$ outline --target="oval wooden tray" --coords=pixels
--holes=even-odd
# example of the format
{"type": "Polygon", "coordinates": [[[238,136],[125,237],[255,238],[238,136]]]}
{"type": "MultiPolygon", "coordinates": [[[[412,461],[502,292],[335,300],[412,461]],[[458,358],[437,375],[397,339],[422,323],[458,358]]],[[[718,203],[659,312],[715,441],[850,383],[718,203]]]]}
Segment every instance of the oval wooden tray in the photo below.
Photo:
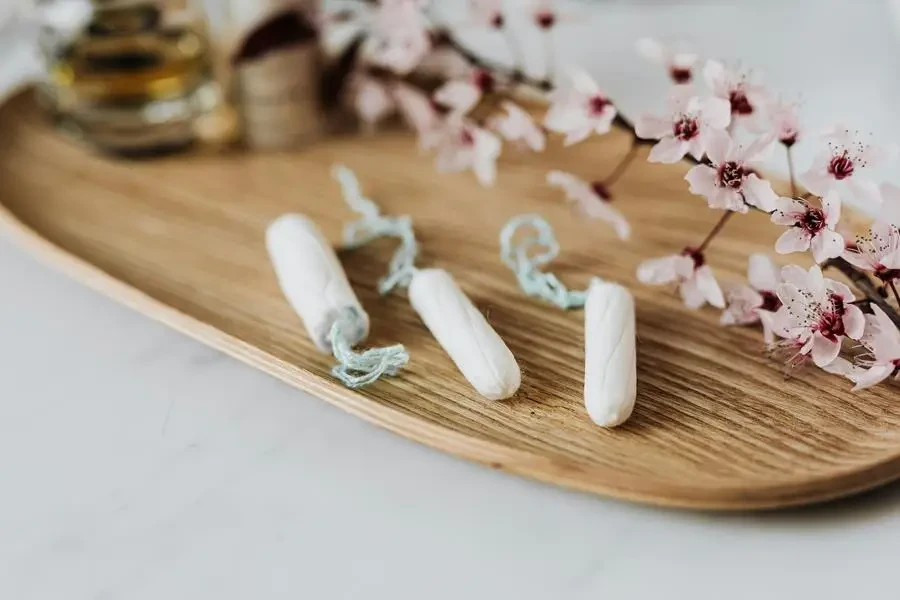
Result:
{"type": "MultiPolygon", "coordinates": [[[[791,379],[763,353],[758,330],[719,327],[717,310],[688,311],[670,290],[640,286],[633,276],[640,259],[665,254],[700,240],[719,216],[686,192],[685,165],[666,167],[637,162],[618,184],[616,201],[636,229],[632,243],[619,243],[605,225],[578,220],[543,178],[548,168],[563,168],[587,177],[603,176],[627,148],[627,137],[615,134],[565,151],[555,146],[538,156],[506,151],[495,190],[479,188],[470,174],[438,175],[404,132],[331,140],[303,153],[261,155],[191,155],[143,163],[117,162],[91,155],[63,139],[42,121],[28,93],[16,96],[0,110],[3,225],[22,244],[72,276],[139,311],[357,415],[419,442],[502,470],[590,492],[661,505],[715,509],[763,508],[811,503],[875,487],[900,475],[900,407],[895,390],[885,386],[855,396],[843,380],[811,370],[791,379]],[[405,343],[413,358],[404,372],[355,394],[329,377],[330,358],[315,352],[278,288],[262,242],[266,225],[279,214],[292,210],[309,214],[336,243],[348,213],[328,169],[337,160],[357,171],[365,189],[390,214],[412,214],[424,253],[419,264],[449,268],[510,346],[524,370],[521,392],[508,402],[492,403],[478,399],[422,325],[401,293],[381,298],[374,289],[394,246],[388,240],[342,256],[347,272],[373,320],[372,344],[405,343]],[[593,274],[629,285],[637,298],[639,393],[635,414],[625,427],[611,431],[596,428],[587,418],[582,402],[583,318],[525,298],[498,257],[498,232],[509,216],[538,211],[553,223],[565,249],[552,268],[573,286],[584,285],[593,274]]],[[[768,250],[777,232],[760,216],[736,217],[714,245],[711,261],[722,280],[743,278],[748,253],[768,250]]]]}

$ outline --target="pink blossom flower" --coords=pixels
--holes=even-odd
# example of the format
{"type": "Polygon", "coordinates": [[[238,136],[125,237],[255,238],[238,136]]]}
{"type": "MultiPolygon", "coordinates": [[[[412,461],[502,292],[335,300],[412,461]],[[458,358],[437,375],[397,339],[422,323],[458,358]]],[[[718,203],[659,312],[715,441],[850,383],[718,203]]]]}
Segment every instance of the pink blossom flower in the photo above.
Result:
{"type": "Polygon", "coordinates": [[[584,140],[593,132],[604,134],[608,132],[616,115],[616,109],[610,100],[604,95],[591,77],[582,70],[574,70],[570,72],[568,85],[562,87],[551,95],[552,103],[546,115],[544,124],[550,131],[565,134],[565,145],[571,145],[584,140]]]}
{"type": "Polygon", "coordinates": [[[853,373],[849,376],[856,384],[854,391],[873,386],[885,380],[895,374],[900,366],[900,331],[883,310],[874,303],[871,307],[874,314],[866,316],[866,330],[861,340],[869,355],[859,360],[859,365],[867,368],[858,373],[853,373]]]}
{"type": "Polygon", "coordinates": [[[433,97],[438,104],[460,114],[466,114],[478,104],[484,94],[492,92],[497,84],[493,74],[483,70],[474,70],[466,80],[450,80],[435,91],[433,97]]]}
{"type": "Polygon", "coordinates": [[[619,238],[623,240],[629,239],[631,232],[630,225],[623,215],[609,203],[609,199],[602,184],[590,184],[569,173],[555,170],[548,173],[547,178],[548,184],[563,190],[570,201],[574,203],[580,213],[586,217],[604,221],[612,225],[619,238]]]}
{"type": "Polygon", "coordinates": [[[492,117],[488,122],[488,126],[508,141],[515,142],[536,152],[544,151],[546,141],[544,132],[532,119],[529,113],[511,101],[505,101],[502,106],[506,113],[492,117]]]}
{"type": "Polygon", "coordinates": [[[859,133],[839,125],[824,134],[829,148],[816,157],[811,169],[799,177],[799,182],[815,195],[823,196],[833,189],[838,188],[840,184],[846,185],[851,194],[861,201],[872,203],[877,202],[879,198],[878,189],[875,183],[865,177],[869,168],[892,158],[896,148],[876,146],[864,141],[859,133]]]}
{"type": "Polygon", "coordinates": [[[496,178],[496,161],[501,151],[501,141],[497,136],[457,115],[450,115],[441,127],[426,145],[437,150],[436,167],[439,172],[458,172],[471,169],[481,184],[485,186],[492,186],[496,178]]]}
{"type": "Polygon", "coordinates": [[[781,281],[779,271],[768,256],[761,254],[754,254],[749,257],[748,276],[749,285],[732,286],[725,294],[727,306],[721,317],[721,325],[746,325],[762,322],[765,342],[770,345],[775,339],[771,319],[763,318],[763,314],[773,315],[783,306],[776,292],[777,288],[781,281]]]}
{"type": "Polygon", "coordinates": [[[642,283],[653,285],[661,285],[676,282],[682,299],[687,308],[697,309],[707,303],[719,308],[725,308],[725,302],[722,291],[710,267],[705,264],[705,257],[697,248],[687,248],[680,254],[647,260],[638,265],[637,276],[642,283]]]}
{"type": "Polygon", "coordinates": [[[469,12],[475,24],[490,27],[496,29],[502,29],[505,25],[505,19],[503,13],[502,0],[468,0],[469,12]]]}
{"type": "Polygon", "coordinates": [[[769,129],[781,143],[788,147],[793,146],[798,140],[800,136],[799,109],[797,103],[786,103],[780,100],[776,100],[769,105],[767,112],[769,123],[769,129]]]}
{"type": "Polygon", "coordinates": [[[892,282],[900,279],[900,231],[898,227],[881,222],[874,222],[866,234],[857,236],[854,248],[845,250],[842,257],[858,268],[872,272],[881,280],[885,282],[892,282]]]}
{"type": "Polygon", "coordinates": [[[777,198],[769,182],[760,178],[747,163],[761,158],[771,149],[773,140],[771,137],[760,138],[746,146],[734,143],[730,135],[720,131],[711,131],[707,139],[706,152],[711,164],[703,164],[693,167],[684,178],[690,183],[690,192],[706,197],[710,207],[744,213],[748,212],[748,206],[754,206],[766,212],[774,210],[777,198]]]}
{"type": "Polygon", "coordinates": [[[369,62],[398,74],[405,75],[414,69],[431,49],[431,39],[423,10],[426,3],[419,0],[381,0],[370,16],[369,35],[363,48],[363,54],[369,62]]]}
{"type": "Polygon", "coordinates": [[[809,354],[817,366],[823,367],[833,362],[840,352],[842,340],[846,337],[857,340],[863,335],[866,321],[861,310],[853,304],[854,296],[846,285],[823,277],[821,269],[814,265],[808,272],[792,264],[782,270],[783,283],[778,286],[777,293],[784,306],[784,320],[783,327],[788,333],[789,338],[803,343],[799,352],[804,355],[809,354]]]}
{"type": "Polygon", "coordinates": [[[693,78],[693,69],[698,59],[695,53],[684,51],[679,43],[671,47],[651,38],[640,38],[637,43],[637,49],[640,54],[647,59],[666,68],[671,79],[676,85],[689,84],[693,78]]]}
{"type": "Polygon", "coordinates": [[[787,254],[795,252],[805,252],[811,248],[814,259],[818,264],[841,255],[845,248],[844,238],[835,229],[840,217],[841,204],[836,192],[831,192],[821,199],[821,207],[816,207],[801,199],[781,198],[776,202],[776,208],[771,217],[771,222],[790,227],[776,240],[775,249],[780,254],[787,254]]]}
{"type": "Polygon", "coordinates": [[[727,101],[715,97],[701,98],[694,96],[689,88],[678,86],[669,98],[669,113],[662,117],[644,115],[637,122],[635,131],[637,136],[644,139],[656,139],[660,140],[652,149],[648,158],[649,162],[676,163],[689,153],[697,160],[701,160],[705,152],[708,138],[712,131],[723,131],[728,125],[731,118],[729,105],[727,101]]]}
{"type": "Polygon", "coordinates": [[[720,61],[708,60],[704,68],[704,77],[708,87],[714,95],[729,101],[731,108],[732,116],[735,121],[741,120],[756,127],[763,114],[763,110],[771,95],[765,87],[751,82],[747,73],[725,67],[720,61]]]}

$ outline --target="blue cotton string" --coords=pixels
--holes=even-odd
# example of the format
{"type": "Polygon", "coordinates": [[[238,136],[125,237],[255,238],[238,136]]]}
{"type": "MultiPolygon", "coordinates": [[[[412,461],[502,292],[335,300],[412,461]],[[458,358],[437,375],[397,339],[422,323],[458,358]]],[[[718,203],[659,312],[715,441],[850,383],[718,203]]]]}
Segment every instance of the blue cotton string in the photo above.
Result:
{"type": "Polygon", "coordinates": [[[360,353],[354,352],[344,332],[346,330],[354,330],[353,320],[357,318],[354,310],[348,309],[332,326],[330,333],[333,356],[340,363],[332,368],[332,374],[349,388],[356,389],[374,382],[384,375],[395,375],[409,362],[409,355],[404,346],[400,344],[382,348],[373,348],[360,353]]]}
{"type": "Polygon", "coordinates": [[[390,217],[381,215],[379,208],[372,200],[364,196],[354,172],[342,165],[335,165],[332,169],[332,174],[341,186],[345,202],[353,210],[362,216],[360,220],[346,225],[344,229],[344,245],[349,248],[357,248],[375,239],[383,237],[394,237],[400,239],[400,245],[390,261],[388,274],[379,281],[378,287],[380,294],[385,295],[398,286],[408,287],[416,270],[414,263],[418,253],[418,246],[413,230],[410,216],[390,217]]]}
{"type": "Polygon", "coordinates": [[[540,298],[557,306],[564,310],[583,307],[587,296],[587,291],[570,291],[554,274],[541,272],[540,268],[559,256],[559,246],[552,229],[548,222],[539,215],[527,214],[514,217],[504,225],[500,235],[501,251],[501,259],[515,274],[520,287],[527,296],[540,298]],[[518,241],[513,241],[521,231],[531,229],[527,235],[518,236],[518,241]]]}
{"type": "MultiPolygon", "coordinates": [[[[388,275],[379,282],[379,292],[387,295],[396,285],[407,287],[415,271],[414,262],[418,250],[410,218],[406,216],[394,218],[382,216],[376,204],[363,195],[358,181],[353,172],[342,165],[335,165],[332,170],[332,174],[341,186],[344,198],[350,208],[361,215],[362,219],[345,227],[344,233],[345,247],[356,248],[382,236],[398,237],[402,242],[390,263],[388,275]]],[[[332,375],[349,388],[356,389],[374,382],[384,375],[395,375],[409,362],[409,355],[404,346],[400,344],[382,348],[372,348],[359,353],[354,351],[345,332],[358,331],[358,325],[355,321],[358,317],[355,311],[348,309],[333,324],[330,333],[333,355],[339,364],[332,368],[332,375]]]]}

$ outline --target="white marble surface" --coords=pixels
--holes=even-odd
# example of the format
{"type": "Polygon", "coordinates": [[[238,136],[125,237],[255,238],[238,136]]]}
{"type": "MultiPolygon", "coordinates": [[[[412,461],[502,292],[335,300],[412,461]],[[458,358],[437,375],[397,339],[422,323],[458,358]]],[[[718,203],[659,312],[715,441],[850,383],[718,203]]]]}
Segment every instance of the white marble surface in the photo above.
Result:
{"type": "MultiPolygon", "coordinates": [[[[771,514],[722,516],[646,508],[569,492],[492,471],[438,453],[364,423],[119,306],[36,262],[0,239],[0,542],[0,599],[315,599],[620,599],[897,598],[896,565],[900,550],[900,486],[825,507],[771,514]]],[[[875,127],[896,133],[896,43],[884,4],[819,2],[819,17],[843,36],[820,36],[818,30],[796,31],[800,9],[762,3],[740,10],[703,4],[680,10],[643,4],[601,31],[617,44],[639,33],[641,16],[702,35],[707,48],[735,36],[734,56],[745,55],[779,81],[800,83],[816,101],[815,117],[844,106],[875,127]],[[782,44],[793,37],[801,56],[780,59],[782,44]],[[747,31],[770,31],[766,44],[750,43],[747,31]]],[[[602,64],[619,92],[642,88],[627,59],[602,64]]],[[[632,103],[645,95],[632,90],[632,103]]]]}

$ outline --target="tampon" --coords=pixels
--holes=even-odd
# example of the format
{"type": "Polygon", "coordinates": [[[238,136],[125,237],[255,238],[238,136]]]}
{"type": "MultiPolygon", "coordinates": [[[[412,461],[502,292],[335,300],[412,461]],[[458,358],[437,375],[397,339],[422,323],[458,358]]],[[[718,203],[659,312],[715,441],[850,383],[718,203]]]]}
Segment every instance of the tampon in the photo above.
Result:
{"type": "Polygon", "coordinates": [[[584,396],[586,409],[593,422],[604,427],[614,427],[625,422],[632,413],[636,397],[636,361],[635,314],[633,297],[623,286],[594,279],[589,288],[585,308],[585,373],[584,396]]]}
{"type": "Polygon", "coordinates": [[[330,331],[335,321],[349,308],[353,317],[342,329],[347,342],[353,346],[365,340],[369,330],[369,318],[349,284],[345,273],[333,249],[312,220],[300,214],[285,214],[276,219],[267,229],[266,244],[281,288],[293,309],[301,318],[310,337],[321,352],[331,353],[330,331]]]}
{"type": "Polygon", "coordinates": [[[480,395],[490,400],[498,400],[510,397],[518,390],[521,382],[521,371],[512,353],[482,314],[462,291],[448,272],[440,269],[425,269],[415,271],[408,292],[411,304],[432,334],[454,362],[462,374],[480,395]]]}

